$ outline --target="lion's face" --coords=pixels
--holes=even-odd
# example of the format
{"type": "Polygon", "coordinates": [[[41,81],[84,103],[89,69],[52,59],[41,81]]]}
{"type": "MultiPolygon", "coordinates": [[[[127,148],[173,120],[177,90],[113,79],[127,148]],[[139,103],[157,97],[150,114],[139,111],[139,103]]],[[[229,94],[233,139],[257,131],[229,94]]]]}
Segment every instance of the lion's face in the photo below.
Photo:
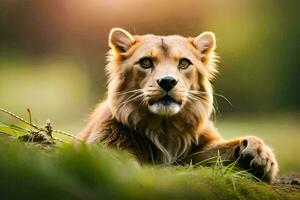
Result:
{"type": "Polygon", "coordinates": [[[109,44],[111,48],[107,69],[109,73],[109,93],[114,109],[114,114],[122,121],[129,121],[124,118],[131,118],[130,114],[134,113],[135,118],[140,118],[136,116],[174,117],[180,115],[186,116],[188,111],[191,115],[208,116],[212,108],[212,93],[211,86],[209,81],[212,77],[215,71],[213,51],[215,47],[214,34],[206,32],[195,38],[187,38],[179,36],[158,36],[154,35],[134,36],[121,29],[113,29],[110,34],[109,44]]]}

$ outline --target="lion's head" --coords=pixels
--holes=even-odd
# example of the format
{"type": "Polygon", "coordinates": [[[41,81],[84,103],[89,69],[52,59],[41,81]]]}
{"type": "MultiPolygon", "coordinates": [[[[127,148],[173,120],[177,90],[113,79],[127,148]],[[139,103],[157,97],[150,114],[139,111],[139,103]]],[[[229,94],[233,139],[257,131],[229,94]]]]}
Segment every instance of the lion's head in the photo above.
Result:
{"type": "Polygon", "coordinates": [[[215,62],[216,58],[214,51],[216,47],[214,34],[210,32],[205,32],[194,38],[188,38],[176,35],[167,36],[147,35],[132,35],[123,29],[115,28],[111,30],[109,38],[109,45],[111,49],[108,54],[108,63],[106,68],[109,77],[108,90],[108,95],[113,115],[117,119],[128,126],[136,129],[146,127],[154,126],[166,119],[170,122],[176,122],[178,126],[190,125],[194,127],[200,126],[204,121],[208,119],[213,108],[213,100],[212,89],[210,81],[214,76],[216,72],[215,62]]]}

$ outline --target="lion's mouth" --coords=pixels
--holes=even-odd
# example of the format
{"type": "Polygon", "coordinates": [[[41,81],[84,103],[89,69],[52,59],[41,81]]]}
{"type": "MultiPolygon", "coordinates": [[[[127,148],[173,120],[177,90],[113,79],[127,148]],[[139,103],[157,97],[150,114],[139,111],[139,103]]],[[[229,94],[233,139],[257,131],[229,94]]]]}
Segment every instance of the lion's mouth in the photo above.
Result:
{"type": "Polygon", "coordinates": [[[157,100],[150,101],[148,107],[151,112],[162,116],[170,116],[175,114],[179,112],[181,108],[181,102],[175,99],[168,95],[165,96],[157,100]]]}
{"type": "Polygon", "coordinates": [[[179,101],[177,101],[173,98],[168,95],[165,96],[157,100],[150,101],[149,104],[150,106],[154,104],[161,104],[165,106],[169,106],[173,103],[180,105],[183,103],[179,101]]]}

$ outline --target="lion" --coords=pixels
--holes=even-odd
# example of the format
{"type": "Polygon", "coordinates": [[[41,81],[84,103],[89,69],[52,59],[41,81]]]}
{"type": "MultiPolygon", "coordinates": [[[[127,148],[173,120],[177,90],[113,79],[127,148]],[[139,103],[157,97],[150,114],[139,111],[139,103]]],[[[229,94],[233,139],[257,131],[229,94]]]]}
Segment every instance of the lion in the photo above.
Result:
{"type": "Polygon", "coordinates": [[[87,143],[100,143],[105,146],[123,149],[131,153],[139,163],[168,164],[182,165],[200,162],[218,156],[227,163],[235,163],[241,168],[247,170],[260,179],[266,182],[273,183],[278,172],[278,165],[271,149],[260,138],[253,136],[248,136],[226,141],[220,136],[211,119],[212,113],[214,109],[213,102],[214,95],[211,82],[215,79],[217,72],[216,40],[213,32],[204,32],[196,37],[184,37],[177,35],[160,36],[156,35],[133,35],[120,28],[113,28],[109,35],[109,45],[110,49],[107,56],[106,72],[108,77],[107,97],[95,109],[89,117],[87,125],[79,135],[87,143]]]}

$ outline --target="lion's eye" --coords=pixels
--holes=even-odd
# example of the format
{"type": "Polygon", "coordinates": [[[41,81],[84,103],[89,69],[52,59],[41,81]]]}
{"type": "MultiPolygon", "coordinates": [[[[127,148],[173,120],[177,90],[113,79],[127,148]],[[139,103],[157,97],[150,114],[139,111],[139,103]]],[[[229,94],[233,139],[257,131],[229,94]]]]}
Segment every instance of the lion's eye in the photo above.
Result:
{"type": "Polygon", "coordinates": [[[191,61],[185,58],[181,58],[183,59],[180,59],[178,66],[180,69],[186,69],[191,65],[191,61]]]}
{"type": "Polygon", "coordinates": [[[151,58],[147,57],[142,58],[139,62],[139,63],[141,67],[147,69],[152,67],[153,66],[153,62],[151,58]]]}

